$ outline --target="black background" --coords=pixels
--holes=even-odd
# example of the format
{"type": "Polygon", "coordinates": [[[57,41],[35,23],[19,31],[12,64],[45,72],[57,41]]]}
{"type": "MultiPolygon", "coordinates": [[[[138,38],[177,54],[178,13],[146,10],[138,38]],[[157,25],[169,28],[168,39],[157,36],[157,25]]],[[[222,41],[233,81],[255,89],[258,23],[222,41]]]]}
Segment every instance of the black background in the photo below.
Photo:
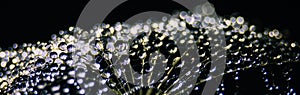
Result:
{"type": "MultiPolygon", "coordinates": [[[[75,26],[77,20],[80,14],[84,7],[88,2],[88,0],[9,0],[11,1],[5,0],[0,3],[0,47],[5,48],[12,45],[14,43],[35,43],[36,41],[40,41],[47,42],[50,38],[52,34],[57,34],[61,30],[67,30],[69,26],[75,26]]],[[[297,5],[296,1],[286,0],[274,1],[276,0],[209,0],[215,6],[217,13],[221,16],[242,16],[246,18],[246,20],[253,24],[257,25],[259,27],[259,31],[261,31],[265,28],[269,28],[273,29],[276,28],[284,32],[289,40],[296,41],[300,41],[298,37],[300,34],[298,30],[299,24],[299,16],[297,12],[299,12],[299,5],[297,5]]],[[[263,92],[263,87],[257,87],[259,86],[263,86],[265,85],[259,84],[261,80],[256,78],[255,71],[257,74],[257,70],[252,72],[249,72],[242,76],[248,78],[241,81],[242,87],[241,91],[244,93],[263,94],[258,92],[263,92]]],[[[154,2],[159,2],[159,0],[154,0],[154,2]]],[[[297,78],[293,79],[297,81],[297,78]]],[[[300,66],[296,67],[296,69],[300,66]]],[[[294,72],[298,72],[297,70],[294,72]]]]}
{"type": "MultiPolygon", "coordinates": [[[[53,34],[58,33],[59,30],[66,30],[70,26],[74,26],[82,10],[89,0],[42,0],[44,1],[36,0],[32,0],[28,1],[22,0],[9,0],[1,1],[0,20],[1,25],[0,28],[0,47],[4,48],[5,47],[10,46],[14,43],[34,42],[38,40],[43,41],[47,41],[50,39],[50,35],[53,34]]],[[[249,19],[246,20],[256,25],[260,28],[269,28],[273,29],[276,28],[282,31],[291,31],[288,32],[290,39],[295,40],[299,40],[297,36],[299,35],[298,29],[299,15],[297,14],[298,10],[299,12],[297,3],[295,1],[285,0],[278,1],[270,0],[264,0],[264,2],[257,0],[210,0],[215,6],[217,13],[222,16],[228,16],[232,15],[237,16],[242,16],[249,19]]],[[[160,0],[155,0],[152,2],[157,2],[160,0]]]]}

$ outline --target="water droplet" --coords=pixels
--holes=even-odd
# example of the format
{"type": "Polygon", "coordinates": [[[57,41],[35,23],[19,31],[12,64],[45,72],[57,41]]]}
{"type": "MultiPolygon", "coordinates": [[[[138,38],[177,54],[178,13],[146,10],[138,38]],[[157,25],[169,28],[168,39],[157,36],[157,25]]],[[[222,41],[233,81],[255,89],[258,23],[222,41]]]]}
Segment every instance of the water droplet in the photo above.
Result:
{"type": "Polygon", "coordinates": [[[236,20],[237,24],[244,24],[244,18],[239,16],[239,18],[238,16],[236,20]]]}
{"type": "Polygon", "coordinates": [[[179,15],[181,19],[186,19],[187,15],[188,16],[187,12],[183,11],[182,12],[181,11],[179,15]]]}

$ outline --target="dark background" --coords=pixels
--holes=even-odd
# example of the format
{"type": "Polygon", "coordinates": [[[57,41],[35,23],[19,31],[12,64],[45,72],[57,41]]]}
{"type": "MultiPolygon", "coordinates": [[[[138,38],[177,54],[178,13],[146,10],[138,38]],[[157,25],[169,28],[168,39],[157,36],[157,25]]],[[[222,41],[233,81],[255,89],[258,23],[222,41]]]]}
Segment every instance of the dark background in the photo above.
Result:
{"type": "MultiPolygon", "coordinates": [[[[70,26],[74,26],[82,10],[89,0],[42,0],[44,1],[36,0],[9,0],[11,1],[5,0],[7,1],[1,1],[0,17],[0,24],[1,22],[0,31],[0,47],[4,48],[5,47],[10,46],[14,43],[34,42],[38,40],[43,41],[49,41],[51,34],[58,33],[59,30],[66,30],[70,26]]],[[[237,16],[242,16],[249,19],[246,20],[260,28],[270,28],[272,29],[277,28],[285,33],[289,34],[289,39],[296,40],[300,40],[297,36],[299,35],[298,29],[299,15],[297,14],[298,8],[296,1],[286,0],[277,1],[271,0],[263,0],[264,2],[260,0],[210,0],[215,6],[217,13],[222,16],[228,16],[232,15],[237,16]]],[[[153,2],[157,2],[156,0],[153,2]]]]}
{"type": "MultiPolygon", "coordinates": [[[[77,20],[81,12],[86,4],[87,4],[88,0],[9,0],[11,1],[6,0],[4,1],[2,0],[0,4],[0,47],[5,48],[12,46],[13,43],[35,43],[36,41],[40,41],[47,42],[50,38],[52,34],[57,34],[61,30],[67,30],[69,26],[75,26],[77,20]]],[[[299,27],[299,18],[298,11],[299,5],[297,5],[296,0],[293,1],[289,0],[282,0],[278,1],[272,0],[210,0],[214,5],[218,14],[227,17],[232,15],[237,16],[242,16],[246,18],[246,20],[253,24],[257,25],[259,31],[261,31],[265,28],[269,28],[273,29],[276,28],[284,32],[290,41],[300,41],[298,37],[300,34],[298,27],[299,27]]],[[[243,74],[245,75],[242,76],[247,78],[241,79],[241,92],[244,93],[260,94],[265,90],[262,84],[261,79],[255,78],[259,75],[255,75],[259,71],[254,71],[243,74]]],[[[297,78],[293,79],[297,81],[297,78]]],[[[154,2],[159,2],[155,0],[154,2]]],[[[300,72],[296,70],[295,72],[300,72]]],[[[293,68],[297,69],[296,67],[293,68]]]]}

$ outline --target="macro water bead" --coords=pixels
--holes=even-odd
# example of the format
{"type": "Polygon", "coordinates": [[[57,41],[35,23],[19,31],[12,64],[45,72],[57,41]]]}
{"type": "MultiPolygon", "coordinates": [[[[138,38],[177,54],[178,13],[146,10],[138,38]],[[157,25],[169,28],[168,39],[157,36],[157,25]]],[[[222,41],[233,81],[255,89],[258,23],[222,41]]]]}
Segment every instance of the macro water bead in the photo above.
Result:
{"type": "Polygon", "coordinates": [[[257,31],[255,25],[251,25],[246,21],[247,19],[241,16],[222,17],[216,15],[214,6],[209,3],[205,3],[196,7],[195,12],[185,11],[178,12],[169,17],[161,17],[161,21],[151,21],[151,18],[145,22],[133,24],[132,25],[122,22],[118,22],[112,25],[103,23],[95,25],[92,30],[84,30],[79,27],[71,27],[67,30],[63,30],[51,36],[48,42],[42,42],[18,44],[13,44],[10,49],[0,49],[0,94],[33,95],[45,94],[56,95],[65,94],[69,95],[76,94],[95,94],[148,95],[160,94],[167,95],[188,94],[192,95],[201,93],[204,88],[205,84],[220,77],[221,82],[215,91],[215,94],[222,95],[226,94],[226,90],[234,91],[239,94],[239,83],[244,76],[240,74],[253,70],[257,70],[266,90],[266,94],[279,94],[296,95],[294,88],[295,84],[291,83],[293,77],[291,73],[293,71],[292,64],[299,63],[300,49],[298,42],[292,42],[286,39],[285,35],[281,31],[276,29],[261,31],[257,31]],[[227,87],[226,80],[229,76],[234,82],[227,87]],[[224,64],[219,64],[224,58],[224,64]]]}

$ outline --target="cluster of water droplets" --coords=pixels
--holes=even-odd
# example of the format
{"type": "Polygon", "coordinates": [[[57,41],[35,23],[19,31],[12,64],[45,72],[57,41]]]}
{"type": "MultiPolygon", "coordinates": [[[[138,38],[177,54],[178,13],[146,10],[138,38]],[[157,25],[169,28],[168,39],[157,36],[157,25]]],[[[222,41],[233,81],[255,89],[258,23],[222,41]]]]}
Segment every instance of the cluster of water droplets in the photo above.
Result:
{"type": "MultiPolygon", "coordinates": [[[[92,30],[86,31],[76,27],[70,27],[68,31],[60,31],[58,35],[52,35],[50,42],[44,42],[17,44],[7,50],[0,50],[0,93],[13,93],[17,95],[26,94],[91,94],[91,92],[95,92],[99,94],[160,94],[193,94],[202,92],[205,83],[215,78],[233,74],[234,79],[238,82],[240,77],[238,72],[250,69],[260,69],[263,75],[262,79],[265,83],[269,94],[296,94],[290,82],[292,78],[290,65],[299,61],[300,49],[297,42],[290,42],[284,38],[284,35],[277,30],[255,31],[255,26],[247,23],[242,16],[227,18],[216,17],[213,9],[208,8],[202,9],[200,13],[180,12],[169,18],[163,17],[161,22],[154,22],[150,20],[144,23],[140,23],[133,25],[118,22],[115,25],[103,24],[96,25],[92,30]],[[209,72],[219,72],[220,64],[212,65],[212,61],[217,61],[226,57],[226,66],[225,70],[210,76],[209,72]],[[280,68],[280,72],[275,72],[272,67],[280,68]],[[226,43],[225,48],[219,43],[226,43]],[[191,56],[195,51],[198,56],[191,56]],[[219,40],[224,36],[226,40],[219,40]],[[213,51],[217,48],[223,48],[219,50],[213,51]],[[225,53],[219,53],[225,50],[225,53]],[[218,59],[211,59],[215,57],[218,59]]],[[[216,94],[224,95],[224,79],[216,90],[216,94]]]]}

